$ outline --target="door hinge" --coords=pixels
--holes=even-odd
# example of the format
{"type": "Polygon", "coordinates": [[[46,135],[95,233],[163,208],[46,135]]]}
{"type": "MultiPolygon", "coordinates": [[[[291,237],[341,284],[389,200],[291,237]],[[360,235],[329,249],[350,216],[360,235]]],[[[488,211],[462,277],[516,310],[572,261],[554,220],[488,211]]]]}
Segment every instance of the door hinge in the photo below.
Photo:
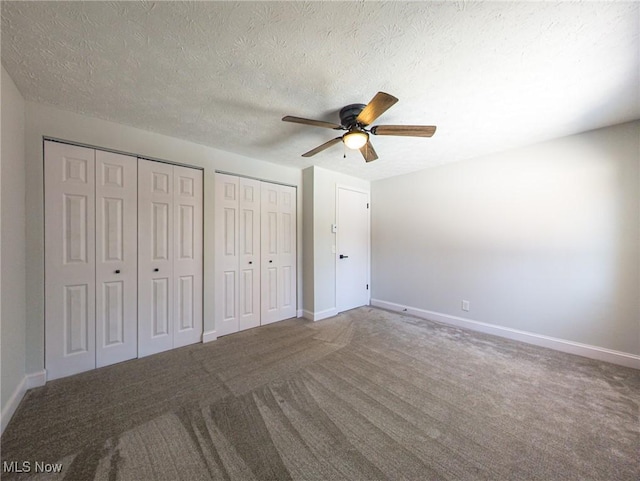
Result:
{"type": "Polygon", "coordinates": [[[366,289],[368,290],[369,289],[369,285],[367,283],[366,285],[366,289]]]}
{"type": "Polygon", "coordinates": [[[369,203],[367,203],[367,209],[369,209],[369,203]]]}

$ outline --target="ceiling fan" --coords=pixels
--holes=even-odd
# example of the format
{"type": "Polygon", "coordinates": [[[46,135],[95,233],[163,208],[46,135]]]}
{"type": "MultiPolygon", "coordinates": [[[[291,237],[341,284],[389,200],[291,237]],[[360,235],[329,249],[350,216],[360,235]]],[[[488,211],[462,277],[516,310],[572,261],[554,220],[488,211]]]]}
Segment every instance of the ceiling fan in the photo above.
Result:
{"type": "Polygon", "coordinates": [[[369,128],[367,127],[399,100],[395,97],[383,92],[378,92],[368,104],[351,104],[344,107],[340,110],[340,124],[291,116],[282,117],[283,121],[291,122],[338,130],[346,130],[346,133],[327,142],[303,154],[302,157],[310,157],[342,141],[347,148],[360,150],[366,162],[375,161],[378,157],[369,139],[369,134],[380,135],[425,137],[432,137],[436,130],[436,126],[394,125],[380,125],[369,128]]]}

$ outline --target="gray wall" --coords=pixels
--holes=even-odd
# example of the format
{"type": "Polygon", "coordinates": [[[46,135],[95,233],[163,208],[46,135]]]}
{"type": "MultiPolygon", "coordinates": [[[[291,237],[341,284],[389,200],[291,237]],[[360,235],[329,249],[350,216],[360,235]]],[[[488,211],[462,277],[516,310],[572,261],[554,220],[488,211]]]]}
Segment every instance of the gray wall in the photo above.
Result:
{"type": "Polygon", "coordinates": [[[1,87],[1,123],[0,216],[0,293],[1,383],[1,403],[3,415],[11,397],[24,380],[25,372],[25,267],[26,260],[25,241],[25,103],[11,78],[2,66],[1,87]]]}
{"type": "Polygon", "coordinates": [[[26,159],[27,181],[27,286],[28,292],[26,344],[28,374],[44,368],[44,275],[43,160],[42,137],[48,136],[120,151],[187,164],[204,168],[204,332],[214,330],[213,298],[214,286],[213,232],[214,192],[214,171],[219,170],[297,186],[298,218],[298,310],[302,305],[302,207],[301,171],[241,156],[174,138],[94,118],[84,116],[31,102],[26,102],[26,159]]]}
{"type": "Polygon", "coordinates": [[[514,150],[372,183],[372,299],[374,299],[633,354],[640,354],[640,170],[640,120],[514,150]],[[471,302],[470,312],[460,310],[463,298],[471,302]]]}

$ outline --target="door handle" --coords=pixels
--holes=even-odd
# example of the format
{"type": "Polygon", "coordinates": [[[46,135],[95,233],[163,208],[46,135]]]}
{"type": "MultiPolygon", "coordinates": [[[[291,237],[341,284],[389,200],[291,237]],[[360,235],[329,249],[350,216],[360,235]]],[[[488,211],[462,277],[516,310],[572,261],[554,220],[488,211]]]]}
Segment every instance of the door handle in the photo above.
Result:
{"type": "Polygon", "coordinates": [[[159,272],[159,268],[154,268],[154,272],[159,272]]]}
{"type": "Polygon", "coordinates": [[[248,264],[251,265],[252,263],[252,261],[249,261],[248,264]]]}
{"type": "Polygon", "coordinates": [[[344,259],[349,257],[346,255],[340,254],[339,257],[340,259],[344,259]]]}
{"type": "Polygon", "coordinates": [[[269,263],[272,263],[273,261],[274,260],[269,260],[269,263]]]}
{"type": "Polygon", "coordinates": [[[121,271],[118,269],[119,270],[115,270],[115,274],[120,274],[121,271]]]}

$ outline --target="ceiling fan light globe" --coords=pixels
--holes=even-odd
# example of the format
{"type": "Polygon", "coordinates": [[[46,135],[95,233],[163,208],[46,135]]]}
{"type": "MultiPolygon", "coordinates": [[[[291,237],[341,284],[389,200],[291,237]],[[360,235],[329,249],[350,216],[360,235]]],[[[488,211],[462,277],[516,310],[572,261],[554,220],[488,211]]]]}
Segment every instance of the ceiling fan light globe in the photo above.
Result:
{"type": "Polygon", "coordinates": [[[366,132],[354,131],[348,133],[343,136],[343,141],[346,146],[351,149],[357,150],[363,147],[367,143],[368,139],[368,135],[366,132]]]}

